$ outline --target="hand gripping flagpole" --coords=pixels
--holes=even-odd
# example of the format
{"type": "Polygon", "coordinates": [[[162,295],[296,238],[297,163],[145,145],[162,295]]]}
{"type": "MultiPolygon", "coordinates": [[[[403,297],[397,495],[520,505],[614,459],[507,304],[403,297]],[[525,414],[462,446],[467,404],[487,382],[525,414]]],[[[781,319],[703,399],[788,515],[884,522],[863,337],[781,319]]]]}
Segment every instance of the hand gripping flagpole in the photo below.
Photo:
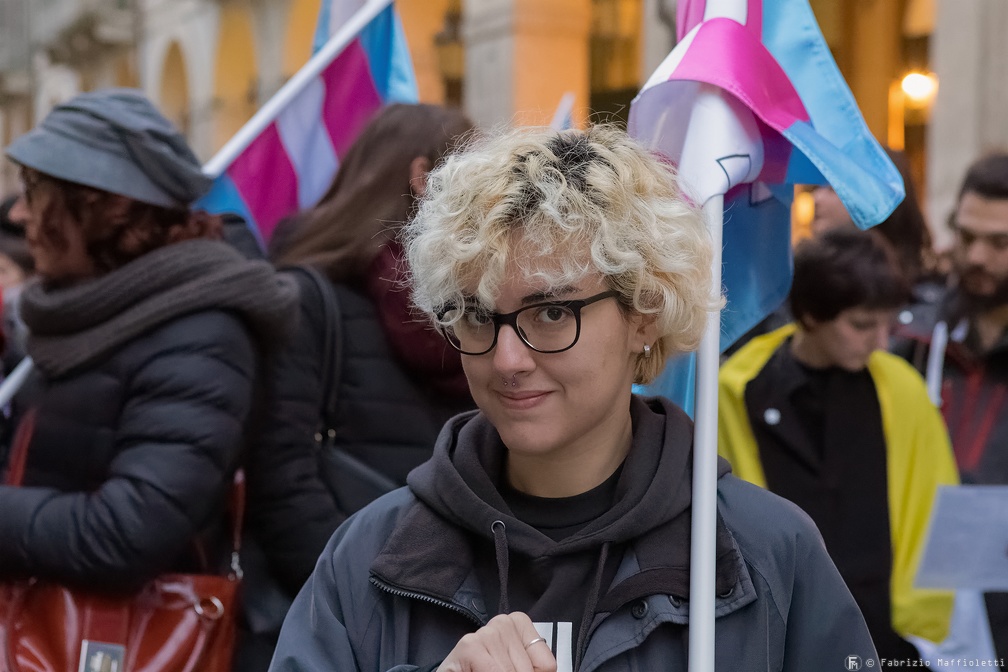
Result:
{"type": "Polygon", "coordinates": [[[279,115],[293,99],[299,95],[306,86],[316,79],[345,48],[377,15],[391,4],[392,0],[367,0],[366,4],[353,14],[311,59],[293,76],[274,95],[203,167],[203,173],[215,178],[222,174],[234,161],[279,115]]]}

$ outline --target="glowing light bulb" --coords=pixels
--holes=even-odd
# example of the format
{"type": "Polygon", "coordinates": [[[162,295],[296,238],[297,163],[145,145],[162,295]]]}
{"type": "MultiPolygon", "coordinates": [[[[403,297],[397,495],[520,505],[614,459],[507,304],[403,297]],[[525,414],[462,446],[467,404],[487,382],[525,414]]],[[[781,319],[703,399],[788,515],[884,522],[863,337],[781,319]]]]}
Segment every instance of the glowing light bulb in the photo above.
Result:
{"type": "Polygon", "coordinates": [[[938,87],[938,81],[936,76],[932,73],[911,72],[902,79],[901,86],[902,90],[906,94],[908,101],[917,106],[922,106],[931,102],[936,94],[938,87]]]}

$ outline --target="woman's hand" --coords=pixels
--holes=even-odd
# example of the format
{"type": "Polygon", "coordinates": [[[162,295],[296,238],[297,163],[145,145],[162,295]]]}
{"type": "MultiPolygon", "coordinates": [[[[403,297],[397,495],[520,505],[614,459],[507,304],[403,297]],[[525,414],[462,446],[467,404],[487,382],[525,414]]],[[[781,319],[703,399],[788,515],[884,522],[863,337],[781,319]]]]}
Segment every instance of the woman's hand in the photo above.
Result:
{"type": "Polygon", "coordinates": [[[536,631],[530,618],[524,613],[516,612],[505,615],[498,615],[478,630],[463,637],[438,668],[437,672],[555,672],[557,668],[556,661],[549,647],[536,631]]]}

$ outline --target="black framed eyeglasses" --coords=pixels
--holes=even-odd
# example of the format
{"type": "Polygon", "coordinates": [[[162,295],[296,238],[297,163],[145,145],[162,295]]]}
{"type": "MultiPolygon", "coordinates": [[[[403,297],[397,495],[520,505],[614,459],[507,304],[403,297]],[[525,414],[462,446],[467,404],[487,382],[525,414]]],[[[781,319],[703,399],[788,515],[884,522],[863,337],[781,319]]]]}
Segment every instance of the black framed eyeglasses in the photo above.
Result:
{"type": "Polygon", "coordinates": [[[581,311],[584,307],[607,298],[618,297],[618,292],[609,290],[584,299],[558,300],[532,304],[506,314],[492,312],[476,307],[447,307],[438,314],[439,321],[447,324],[440,329],[443,335],[456,350],[467,355],[482,355],[492,350],[496,345],[500,329],[504,325],[509,325],[527,347],[537,352],[549,354],[563,352],[573,347],[578,341],[581,330],[581,311]]]}

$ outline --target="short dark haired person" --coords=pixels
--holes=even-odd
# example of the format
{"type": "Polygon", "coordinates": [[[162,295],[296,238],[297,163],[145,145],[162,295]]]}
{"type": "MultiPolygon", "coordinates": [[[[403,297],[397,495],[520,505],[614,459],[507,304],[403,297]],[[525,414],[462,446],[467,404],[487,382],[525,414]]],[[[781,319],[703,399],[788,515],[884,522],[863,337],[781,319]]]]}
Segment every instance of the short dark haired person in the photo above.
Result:
{"type": "Polygon", "coordinates": [[[725,363],[720,373],[719,450],[730,461],[736,474],[800,505],[818,525],[831,555],[864,614],[881,659],[917,659],[916,649],[902,638],[912,635],[939,642],[947,633],[952,601],[950,594],[912,588],[937,487],[958,481],[941,415],[930,402],[920,376],[902,360],[885,352],[892,323],[909,290],[886,244],[870,232],[835,230],[801,243],[796,251],[791,306],[796,323],[752,340],[725,363]]]}

